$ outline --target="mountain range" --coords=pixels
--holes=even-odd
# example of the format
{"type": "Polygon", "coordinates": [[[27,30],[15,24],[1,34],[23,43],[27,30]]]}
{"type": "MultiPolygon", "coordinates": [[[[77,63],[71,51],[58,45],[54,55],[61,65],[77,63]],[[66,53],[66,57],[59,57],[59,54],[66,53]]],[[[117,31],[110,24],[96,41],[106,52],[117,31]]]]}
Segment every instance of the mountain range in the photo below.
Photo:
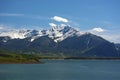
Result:
{"type": "Polygon", "coordinates": [[[60,24],[62,25],[53,25],[51,29],[45,30],[18,30],[4,31],[0,33],[0,50],[4,50],[16,52],[25,54],[25,53],[29,54],[33,54],[50,55],[64,56],[77,57],[120,57],[120,46],[119,44],[115,44],[110,42],[99,36],[95,35],[91,33],[85,33],[81,32],[78,30],[68,25],[60,24]]]}

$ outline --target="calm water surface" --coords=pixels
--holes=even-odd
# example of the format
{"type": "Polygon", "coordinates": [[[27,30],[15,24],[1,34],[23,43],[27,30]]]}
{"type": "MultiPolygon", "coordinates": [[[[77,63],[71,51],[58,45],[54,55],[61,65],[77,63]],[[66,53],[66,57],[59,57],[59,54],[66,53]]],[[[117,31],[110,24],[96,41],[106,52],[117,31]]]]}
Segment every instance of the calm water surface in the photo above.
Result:
{"type": "Polygon", "coordinates": [[[42,60],[47,63],[43,64],[0,64],[0,80],[120,80],[120,60],[42,60]]]}

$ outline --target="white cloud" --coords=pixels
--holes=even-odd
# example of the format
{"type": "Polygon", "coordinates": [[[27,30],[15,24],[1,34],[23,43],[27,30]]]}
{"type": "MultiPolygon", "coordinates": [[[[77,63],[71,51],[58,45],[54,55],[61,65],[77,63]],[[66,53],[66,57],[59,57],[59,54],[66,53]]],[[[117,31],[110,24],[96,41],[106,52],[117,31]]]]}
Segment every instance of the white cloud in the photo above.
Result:
{"type": "Polygon", "coordinates": [[[57,26],[57,25],[53,23],[49,23],[49,25],[53,27],[53,26],[57,26]]]}
{"type": "Polygon", "coordinates": [[[105,33],[103,34],[99,34],[99,36],[100,36],[107,40],[111,42],[118,43],[120,43],[120,36],[118,34],[114,34],[110,33],[106,34],[105,33]]]}
{"type": "Polygon", "coordinates": [[[0,30],[3,30],[5,26],[2,24],[0,24],[0,30]]]}
{"type": "Polygon", "coordinates": [[[14,25],[6,24],[0,24],[0,31],[7,31],[13,29],[14,25]]]}
{"type": "Polygon", "coordinates": [[[24,14],[20,14],[12,13],[0,13],[0,16],[24,16],[24,14]]]}
{"type": "Polygon", "coordinates": [[[0,27],[0,30],[4,29],[1,25],[0,27]]]}
{"type": "Polygon", "coordinates": [[[98,27],[97,28],[93,28],[92,31],[94,32],[98,32],[98,33],[106,31],[105,30],[105,29],[98,27]]]}
{"type": "Polygon", "coordinates": [[[50,18],[58,22],[65,22],[65,23],[69,22],[68,19],[57,16],[53,16],[55,17],[50,18]]]}
{"type": "Polygon", "coordinates": [[[120,35],[120,31],[112,30],[108,30],[98,27],[99,28],[94,28],[90,30],[80,31],[84,33],[89,32],[98,36],[102,37],[107,40],[111,42],[118,43],[120,43],[120,37],[119,33],[120,35]]]}

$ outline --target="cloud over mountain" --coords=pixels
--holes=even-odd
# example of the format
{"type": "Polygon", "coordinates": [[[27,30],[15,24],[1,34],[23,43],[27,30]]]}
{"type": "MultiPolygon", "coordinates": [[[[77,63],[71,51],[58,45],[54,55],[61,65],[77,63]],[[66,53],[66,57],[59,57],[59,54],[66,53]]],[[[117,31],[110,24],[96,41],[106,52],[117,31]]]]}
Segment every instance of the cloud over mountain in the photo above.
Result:
{"type": "Polygon", "coordinates": [[[104,32],[106,30],[99,27],[95,27],[97,28],[93,28],[92,31],[95,32],[104,32]]]}
{"type": "Polygon", "coordinates": [[[53,16],[55,17],[50,18],[58,22],[65,22],[65,23],[69,22],[69,20],[65,18],[57,16],[53,16]]]}
{"type": "Polygon", "coordinates": [[[4,27],[0,26],[0,30],[4,29],[2,28],[4,27]]]}
{"type": "Polygon", "coordinates": [[[0,25],[0,30],[3,30],[7,28],[7,25],[1,24],[0,25]]]}
{"type": "Polygon", "coordinates": [[[57,26],[57,25],[53,23],[49,23],[50,26],[57,26]]]}

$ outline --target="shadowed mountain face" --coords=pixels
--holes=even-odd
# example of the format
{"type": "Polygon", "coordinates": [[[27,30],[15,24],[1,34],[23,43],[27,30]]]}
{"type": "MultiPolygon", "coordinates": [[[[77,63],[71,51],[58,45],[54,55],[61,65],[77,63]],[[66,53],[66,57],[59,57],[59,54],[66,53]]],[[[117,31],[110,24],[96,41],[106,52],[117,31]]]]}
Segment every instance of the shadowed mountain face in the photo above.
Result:
{"type": "Polygon", "coordinates": [[[7,38],[5,37],[0,38],[1,42],[0,40],[0,49],[9,50],[13,51],[26,53],[27,52],[33,52],[42,54],[51,53],[55,53],[56,55],[62,53],[67,56],[71,56],[84,57],[118,57],[119,55],[116,49],[114,44],[107,41],[102,38],[92,34],[86,34],[79,36],[75,36],[67,38],[66,39],[62,41],[57,43],[52,39],[47,36],[43,36],[36,39],[32,42],[28,41],[30,40],[29,38],[21,39],[10,39],[6,42],[2,42],[7,38]]]}
{"type": "Polygon", "coordinates": [[[69,52],[68,54],[69,56],[69,53],[75,53],[79,56],[87,56],[94,57],[92,56],[99,57],[108,57],[113,56],[115,57],[116,56],[117,58],[118,54],[118,53],[116,49],[114,44],[107,41],[102,38],[92,34],[86,34],[84,35],[83,35],[79,37],[76,36],[68,38],[63,41],[59,43],[59,49],[61,49],[61,51],[65,52],[69,52]]]}
{"type": "Polygon", "coordinates": [[[14,31],[6,33],[1,33],[2,37],[0,37],[0,50],[7,50],[16,52],[21,53],[35,53],[44,55],[49,54],[61,55],[60,54],[67,56],[78,57],[119,57],[120,55],[119,56],[120,49],[119,45],[116,45],[98,36],[94,35],[90,33],[84,33],[84,34],[77,30],[69,26],[63,25],[65,26],[53,26],[53,28],[49,30],[43,30],[39,31],[35,30],[29,31],[31,30],[18,31],[14,31]],[[13,35],[15,36],[12,36],[13,35]]]}

